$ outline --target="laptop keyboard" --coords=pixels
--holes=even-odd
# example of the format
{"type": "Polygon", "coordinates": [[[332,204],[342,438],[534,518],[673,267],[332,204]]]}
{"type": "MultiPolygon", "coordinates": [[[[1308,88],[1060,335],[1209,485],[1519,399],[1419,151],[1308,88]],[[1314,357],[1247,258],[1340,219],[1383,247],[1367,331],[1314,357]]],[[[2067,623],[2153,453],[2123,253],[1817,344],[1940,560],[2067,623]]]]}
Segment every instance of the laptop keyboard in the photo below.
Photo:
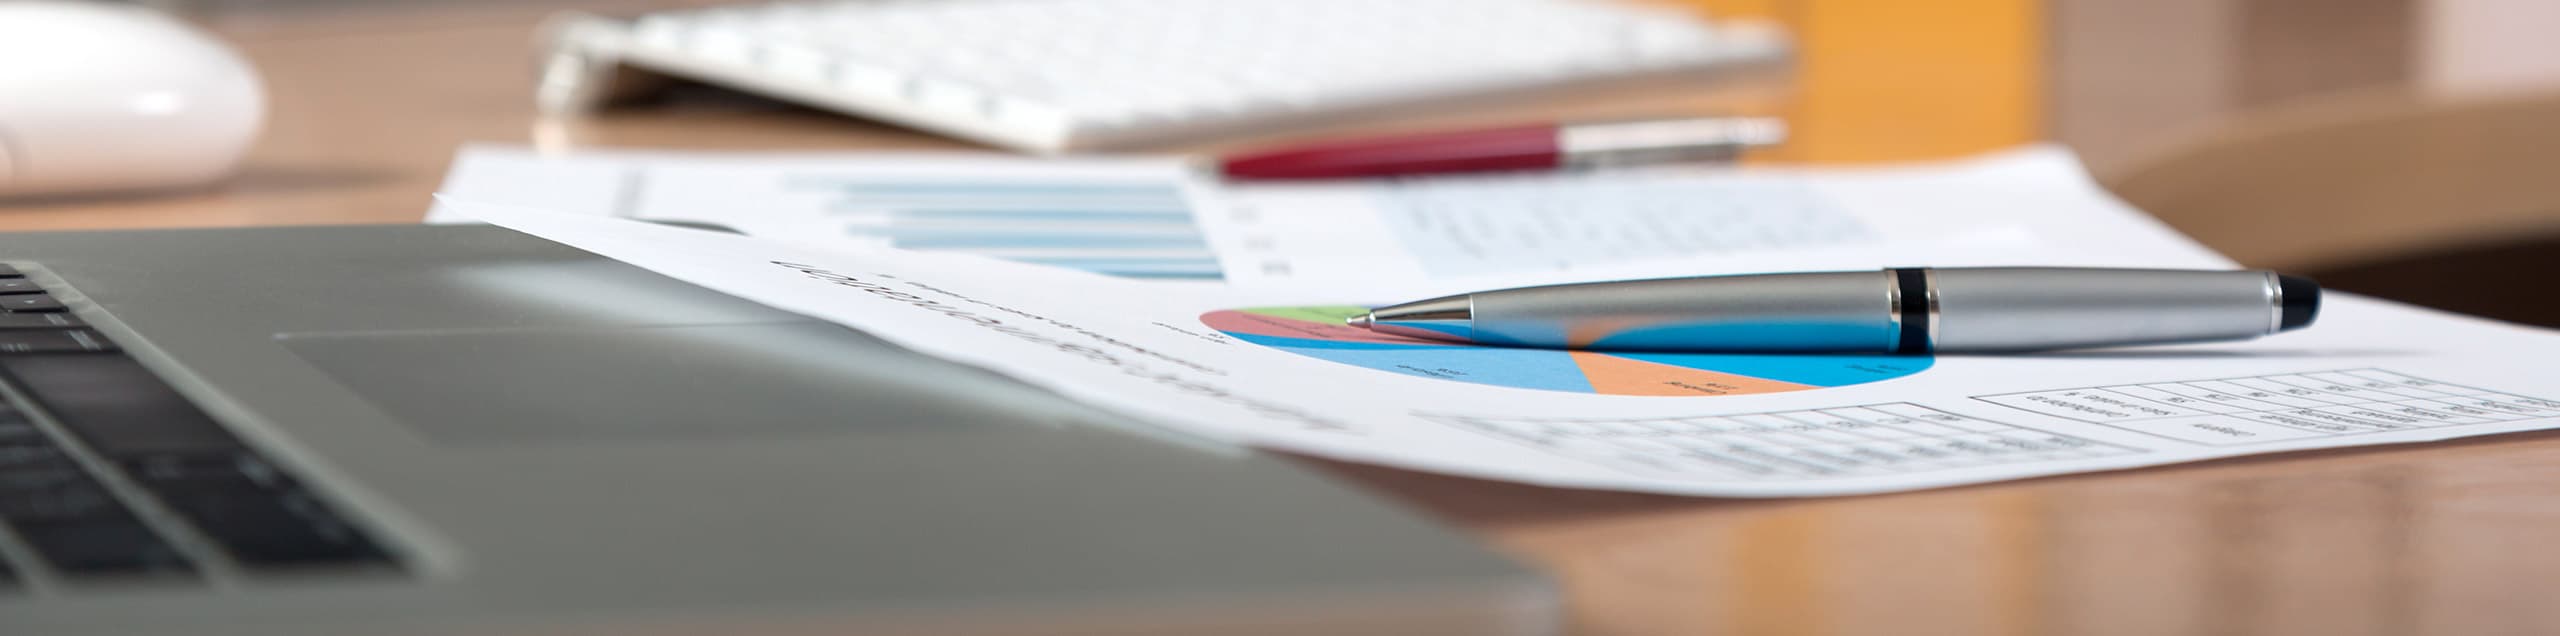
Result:
{"type": "Polygon", "coordinates": [[[0,376],[11,390],[0,406],[0,542],[1,553],[0,591],[22,585],[40,571],[69,584],[96,579],[205,579],[209,568],[250,574],[319,568],[396,568],[389,553],[264,454],[253,449],[94,329],[74,317],[54,296],[10,266],[0,265],[0,376]]]}

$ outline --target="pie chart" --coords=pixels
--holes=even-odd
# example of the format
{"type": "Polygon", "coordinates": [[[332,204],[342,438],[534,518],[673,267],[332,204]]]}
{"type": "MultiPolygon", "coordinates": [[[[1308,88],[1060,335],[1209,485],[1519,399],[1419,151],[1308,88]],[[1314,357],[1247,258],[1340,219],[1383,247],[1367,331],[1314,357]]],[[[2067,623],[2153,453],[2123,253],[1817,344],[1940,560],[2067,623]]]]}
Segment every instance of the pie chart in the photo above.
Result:
{"type": "Polygon", "coordinates": [[[1906,376],[1928,369],[1934,361],[1926,355],[1792,355],[1565,351],[1464,345],[1384,334],[1345,325],[1344,319],[1368,312],[1357,306],[1255,307],[1215,311],[1199,317],[1206,326],[1246,342],[1336,363],[1413,376],[1504,387],[1626,396],[1703,396],[1763,394],[1852,385],[1906,376]]]}

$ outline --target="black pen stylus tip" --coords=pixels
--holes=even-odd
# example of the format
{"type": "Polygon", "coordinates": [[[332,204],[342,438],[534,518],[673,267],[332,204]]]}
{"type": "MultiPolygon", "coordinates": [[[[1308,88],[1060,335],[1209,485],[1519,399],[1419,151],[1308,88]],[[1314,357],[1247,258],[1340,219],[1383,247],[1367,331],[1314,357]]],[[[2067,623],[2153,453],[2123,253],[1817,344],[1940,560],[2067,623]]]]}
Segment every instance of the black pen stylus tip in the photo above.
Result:
{"type": "Polygon", "coordinates": [[[2279,275],[2278,285],[2281,298],[2280,330],[2291,330],[2306,326],[2313,322],[2319,310],[2321,291],[2317,283],[2308,278],[2288,275],[2279,275]]]}

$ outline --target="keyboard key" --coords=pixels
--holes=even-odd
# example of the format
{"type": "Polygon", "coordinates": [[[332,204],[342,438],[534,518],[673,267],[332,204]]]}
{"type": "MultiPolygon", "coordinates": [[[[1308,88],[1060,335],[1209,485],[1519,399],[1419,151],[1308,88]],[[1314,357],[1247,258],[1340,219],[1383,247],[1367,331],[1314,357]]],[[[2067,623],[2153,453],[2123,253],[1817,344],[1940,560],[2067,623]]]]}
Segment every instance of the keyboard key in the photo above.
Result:
{"type": "Polygon", "coordinates": [[[203,534],[222,546],[241,564],[255,568],[281,568],[388,563],[389,559],[374,543],[309,494],[297,488],[282,490],[228,487],[195,487],[163,494],[164,500],[203,534]]]}
{"type": "Polygon", "coordinates": [[[186,573],[193,569],[172,547],[145,526],[99,483],[67,458],[27,461],[0,471],[0,519],[54,568],[72,575],[118,575],[186,573]]]}
{"type": "Polygon", "coordinates": [[[0,353],[109,352],[117,349],[102,336],[90,330],[0,330],[0,353]]]}
{"type": "Polygon", "coordinates": [[[0,330],[15,329],[53,329],[85,326],[81,321],[67,313],[0,313],[0,330]]]}
{"type": "Polygon", "coordinates": [[[135,576],[142,575],[178,576],[192,575],[194,568],[180,553],[130,514],[119,511],[117,515],[91,520],[51,522],[12,523],[13,530],[46,562],[67,575],[135,576]]]}
{"type": "Polygon", "coordinates": [[[46,469],[55,466],[72,466],[63,450],[46,439],[0,439],[0,475],[7,475],[21,471],[46,469]]]}
{"type": "Polygon", "coordinates": [[[0,471],[0,518],[13,524],[93,520],[123,513],[122,505],[102,485],[67,458],[56,456],[51,458],[32,458],[16,466],[0,471]]]}
{"type": "Polygon", "coordinates": [[[7,265],[0,265],[0,278],[23,278],[23,273],[13,266],[7,265]]]}
{"type": "Polygon", "coordinates": [[[390,559],[373,542],[272,465],[248,452],[205,456],[158,456],[125,462],[126,471],[209,538],[224,546],[241,563],[254,567],[285,567],[385,563],[390,559]]]}
{"type": "Polygon", "coordinates": [[[0,355],[0,371],[5,371],[70,433],[113,461],[160,454],[211,455],[246,450],[238,439],[135,361],[121,354],[82,353],[0,355]]]}
{"type": "MultiPolygon", "coordinates": [[[[76,468],[62,448],[40,429],[20,414],[0,417],[0,479],[11,479],[7,476],[26,474],[49,475],[56,470],[71,470],[76,468]]],[[[9,486],[0,484],[0,492],[10,491],[9,486]]]]}
{"type": "Polygon", "coordinates": [[[297,485],[279,469],[253,453],[244,451],[206,455],[155,455],[125,460],[122,464],[125,472],[145,488],[162,494],[190,489],[243,489],[284,490],[297,485]]]}
{"type": "Polygon", "coordinates": [[[13,405],[0,402],[0,448],[18,444],[37,444],[50,446],[51,442],[46,434],[13,405]]]}
{"type": "Polygon", "coordinates": [[[0,294],[20,294],[43,293],[44,289],[38,286],[32,281],[22,278],[0,278],[0,294]]]}
{"type": "Polygon", "coordinates": [[[16,295],[0,296],[0,308],[12,312],[63,312],[67,309],[48,294],[18,294],[16,295]]]}

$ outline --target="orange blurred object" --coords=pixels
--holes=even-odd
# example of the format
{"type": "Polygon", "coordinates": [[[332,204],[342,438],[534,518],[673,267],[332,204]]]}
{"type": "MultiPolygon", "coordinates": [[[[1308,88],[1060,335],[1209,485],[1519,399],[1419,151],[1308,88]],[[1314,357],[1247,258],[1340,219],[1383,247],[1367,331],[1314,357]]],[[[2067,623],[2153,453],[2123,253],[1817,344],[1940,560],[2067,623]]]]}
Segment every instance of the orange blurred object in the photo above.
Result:
{"type": "Polygon", "coordinates": [[[1792,138],[1773,158],[1787,161],[1866,162],[1944,158],[2028,143],[2043,138],[2044,13],[2037,0],[1942,0],[1930,3],[1865,0],[1682,0],[1673,3],[1697,8],[1713,16],[1773,18],[1786,25],[1794,41],[1795,94],[1787,106],[1792,138]]]}

